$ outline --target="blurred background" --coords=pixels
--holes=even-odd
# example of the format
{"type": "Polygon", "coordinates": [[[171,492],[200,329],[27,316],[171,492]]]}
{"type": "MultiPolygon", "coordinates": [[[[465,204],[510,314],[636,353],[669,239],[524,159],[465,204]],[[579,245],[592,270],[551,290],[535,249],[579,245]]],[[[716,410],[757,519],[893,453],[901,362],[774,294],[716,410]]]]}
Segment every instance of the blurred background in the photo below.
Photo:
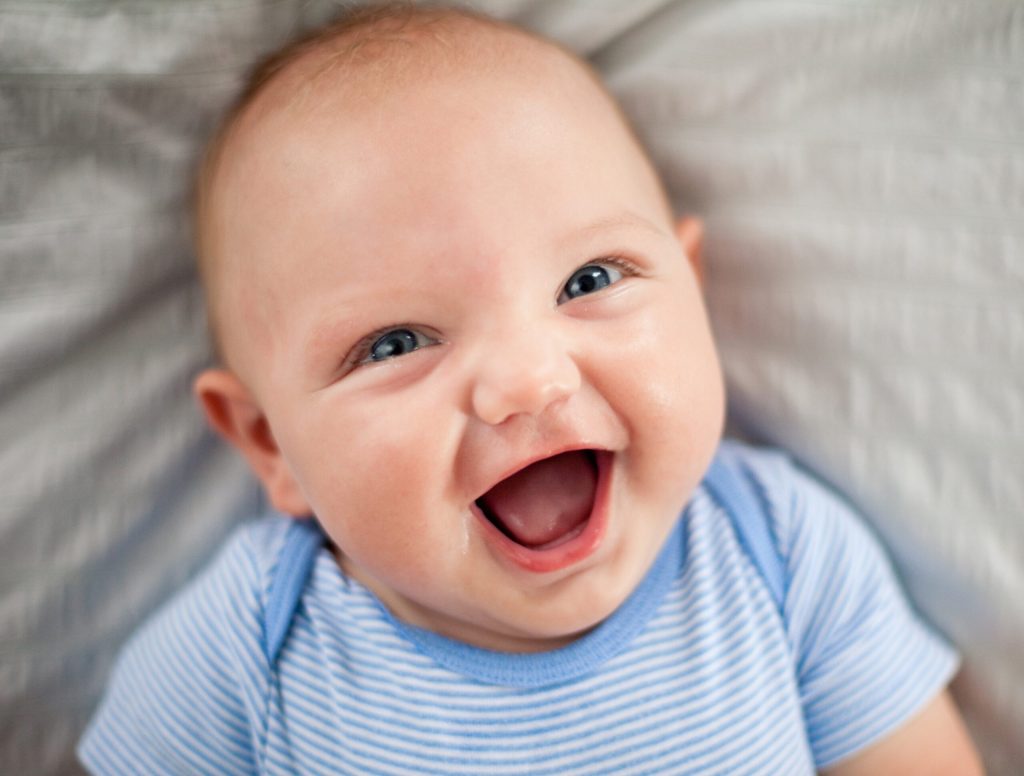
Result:
{"type": "MultiPolygon", "coordinates": [[[[966,655],[956,694],[992,775],[1024,774],[1024,373],[1024,1],[993,0],[478,0],[473,6],[554,36],[598,65],[652,151],[679,209],[707,220],[707,294],[725,362],[734,430],[784,447],[852,496],[885,540],[916,604],[966,655]]],[[[201,147],[252,61],[300,31],[354,4],[322,0],[4,0],[0,7],[0,774],[77,774],[72,749],[100,695],[117,648],[141,620],[207,559],[233,524],[261,508],[261,496],[243,465],[206,431],[190,396],[190,378],[211,359],[189,242],[187,184],[201,147]]]]}

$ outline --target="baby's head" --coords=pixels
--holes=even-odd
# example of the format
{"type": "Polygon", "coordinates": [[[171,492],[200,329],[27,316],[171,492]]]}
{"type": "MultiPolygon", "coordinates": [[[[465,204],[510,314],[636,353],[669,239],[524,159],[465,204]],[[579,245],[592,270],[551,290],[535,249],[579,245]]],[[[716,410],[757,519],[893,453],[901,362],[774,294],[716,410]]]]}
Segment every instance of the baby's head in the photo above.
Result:
{"type": "Polygon", "coordinates": [[[415,9],[404,5],[361,14],[280,56],[239,105],[209,153],[199,186],[199,250],[208,303],[226,367],[200,375],[195,389],[212,424],[247,457],[277,510],[318,517],[346,573],[371,588],[399,619],[481,646],[516,652],[562,644],[610,615],[646,573],[717,448],[723,416],[723,386],[694,267],[700,230],[693,220],[673,221],[657,176],[614,103],[586,65],[556,45],[509,26],[456,11],[415,9]]]}

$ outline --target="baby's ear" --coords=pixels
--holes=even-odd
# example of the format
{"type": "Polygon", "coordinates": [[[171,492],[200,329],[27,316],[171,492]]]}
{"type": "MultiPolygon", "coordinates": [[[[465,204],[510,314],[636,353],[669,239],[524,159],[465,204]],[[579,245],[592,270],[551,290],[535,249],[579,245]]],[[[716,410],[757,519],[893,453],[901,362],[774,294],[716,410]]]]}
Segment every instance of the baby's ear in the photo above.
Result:
{"type": "Polygon", "coordinates": [[[703,223],[700,219],[693,216],[682,216],[676,223],[676,235],[688,257],[696,275],[698,281],[703,287],[704,277],[703,254],[703,242],[704,230],[703,223]]]}
{"type": "Polygon", "coordinates": [[[223,437],[240,451],[262,483],[270,501],[278,511],[297,516],[310,515],[311,509],[273,437],[268,421],[260,406],[245,386],[232,372],[221,369],[207,369],[194,380],[193,391],[211,426],[223,437]]]}

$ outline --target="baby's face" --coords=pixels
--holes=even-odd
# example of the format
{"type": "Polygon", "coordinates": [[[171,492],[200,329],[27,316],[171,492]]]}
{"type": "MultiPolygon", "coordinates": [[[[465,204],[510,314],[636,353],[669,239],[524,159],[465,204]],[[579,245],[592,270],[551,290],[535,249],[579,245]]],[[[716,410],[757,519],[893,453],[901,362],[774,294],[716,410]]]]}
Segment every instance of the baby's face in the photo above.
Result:
{"type": "Polygon", "coordinates": [[[552,646],[600,622],[626,598],[645,574],[714,453],[723,420],[723,387],[701,295],[652,173],[603,96],[574,65],[552,59],[528,73],[520,68],[424,79],[414,87],[320,104],[316,110],[268,117],[234,155],[223,200],[223,242],[251,268],[230,284],[239,360],[302,499],[333,540],[345,572],[369,586],[400,619],[492,649],[529,650],[552,646]]]}

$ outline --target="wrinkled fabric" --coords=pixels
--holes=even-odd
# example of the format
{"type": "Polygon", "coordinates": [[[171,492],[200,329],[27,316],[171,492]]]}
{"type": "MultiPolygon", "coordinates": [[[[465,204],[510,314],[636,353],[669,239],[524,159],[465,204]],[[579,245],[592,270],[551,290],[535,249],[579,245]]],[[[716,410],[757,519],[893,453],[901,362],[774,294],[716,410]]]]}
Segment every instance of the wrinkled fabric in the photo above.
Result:
{"type": "MultiPolygon", "coordinates": [[[[851,495],[886,540],[918,606],[964,652],[965,668],[956,690],[991,773],[1009,775],[1024,758],[1024,609],[1024,284],[1024,5],[996,0],[937,0],[811,3],[786,0],[595,2],[488,0],[475,5],[554,35],[599,65],[648,144],[677,206],[707,219],[707,294],[721,347],[736,428],[787,448],[851,495]]],[[[332,0],[217,0],[201,3],[97,0],[88,4],[10,0],[0,7],[0,440],[0,773],[74,774],[72,748],[100,694],[117,648],[138,622],[207,559],[240,516],[260,509],[260,496],[243,463],[208,434],[188,392],[191,378],[210,358],[188,240],[187,177],[204,139],[255,57],[338,10],[332,0]]]]}

